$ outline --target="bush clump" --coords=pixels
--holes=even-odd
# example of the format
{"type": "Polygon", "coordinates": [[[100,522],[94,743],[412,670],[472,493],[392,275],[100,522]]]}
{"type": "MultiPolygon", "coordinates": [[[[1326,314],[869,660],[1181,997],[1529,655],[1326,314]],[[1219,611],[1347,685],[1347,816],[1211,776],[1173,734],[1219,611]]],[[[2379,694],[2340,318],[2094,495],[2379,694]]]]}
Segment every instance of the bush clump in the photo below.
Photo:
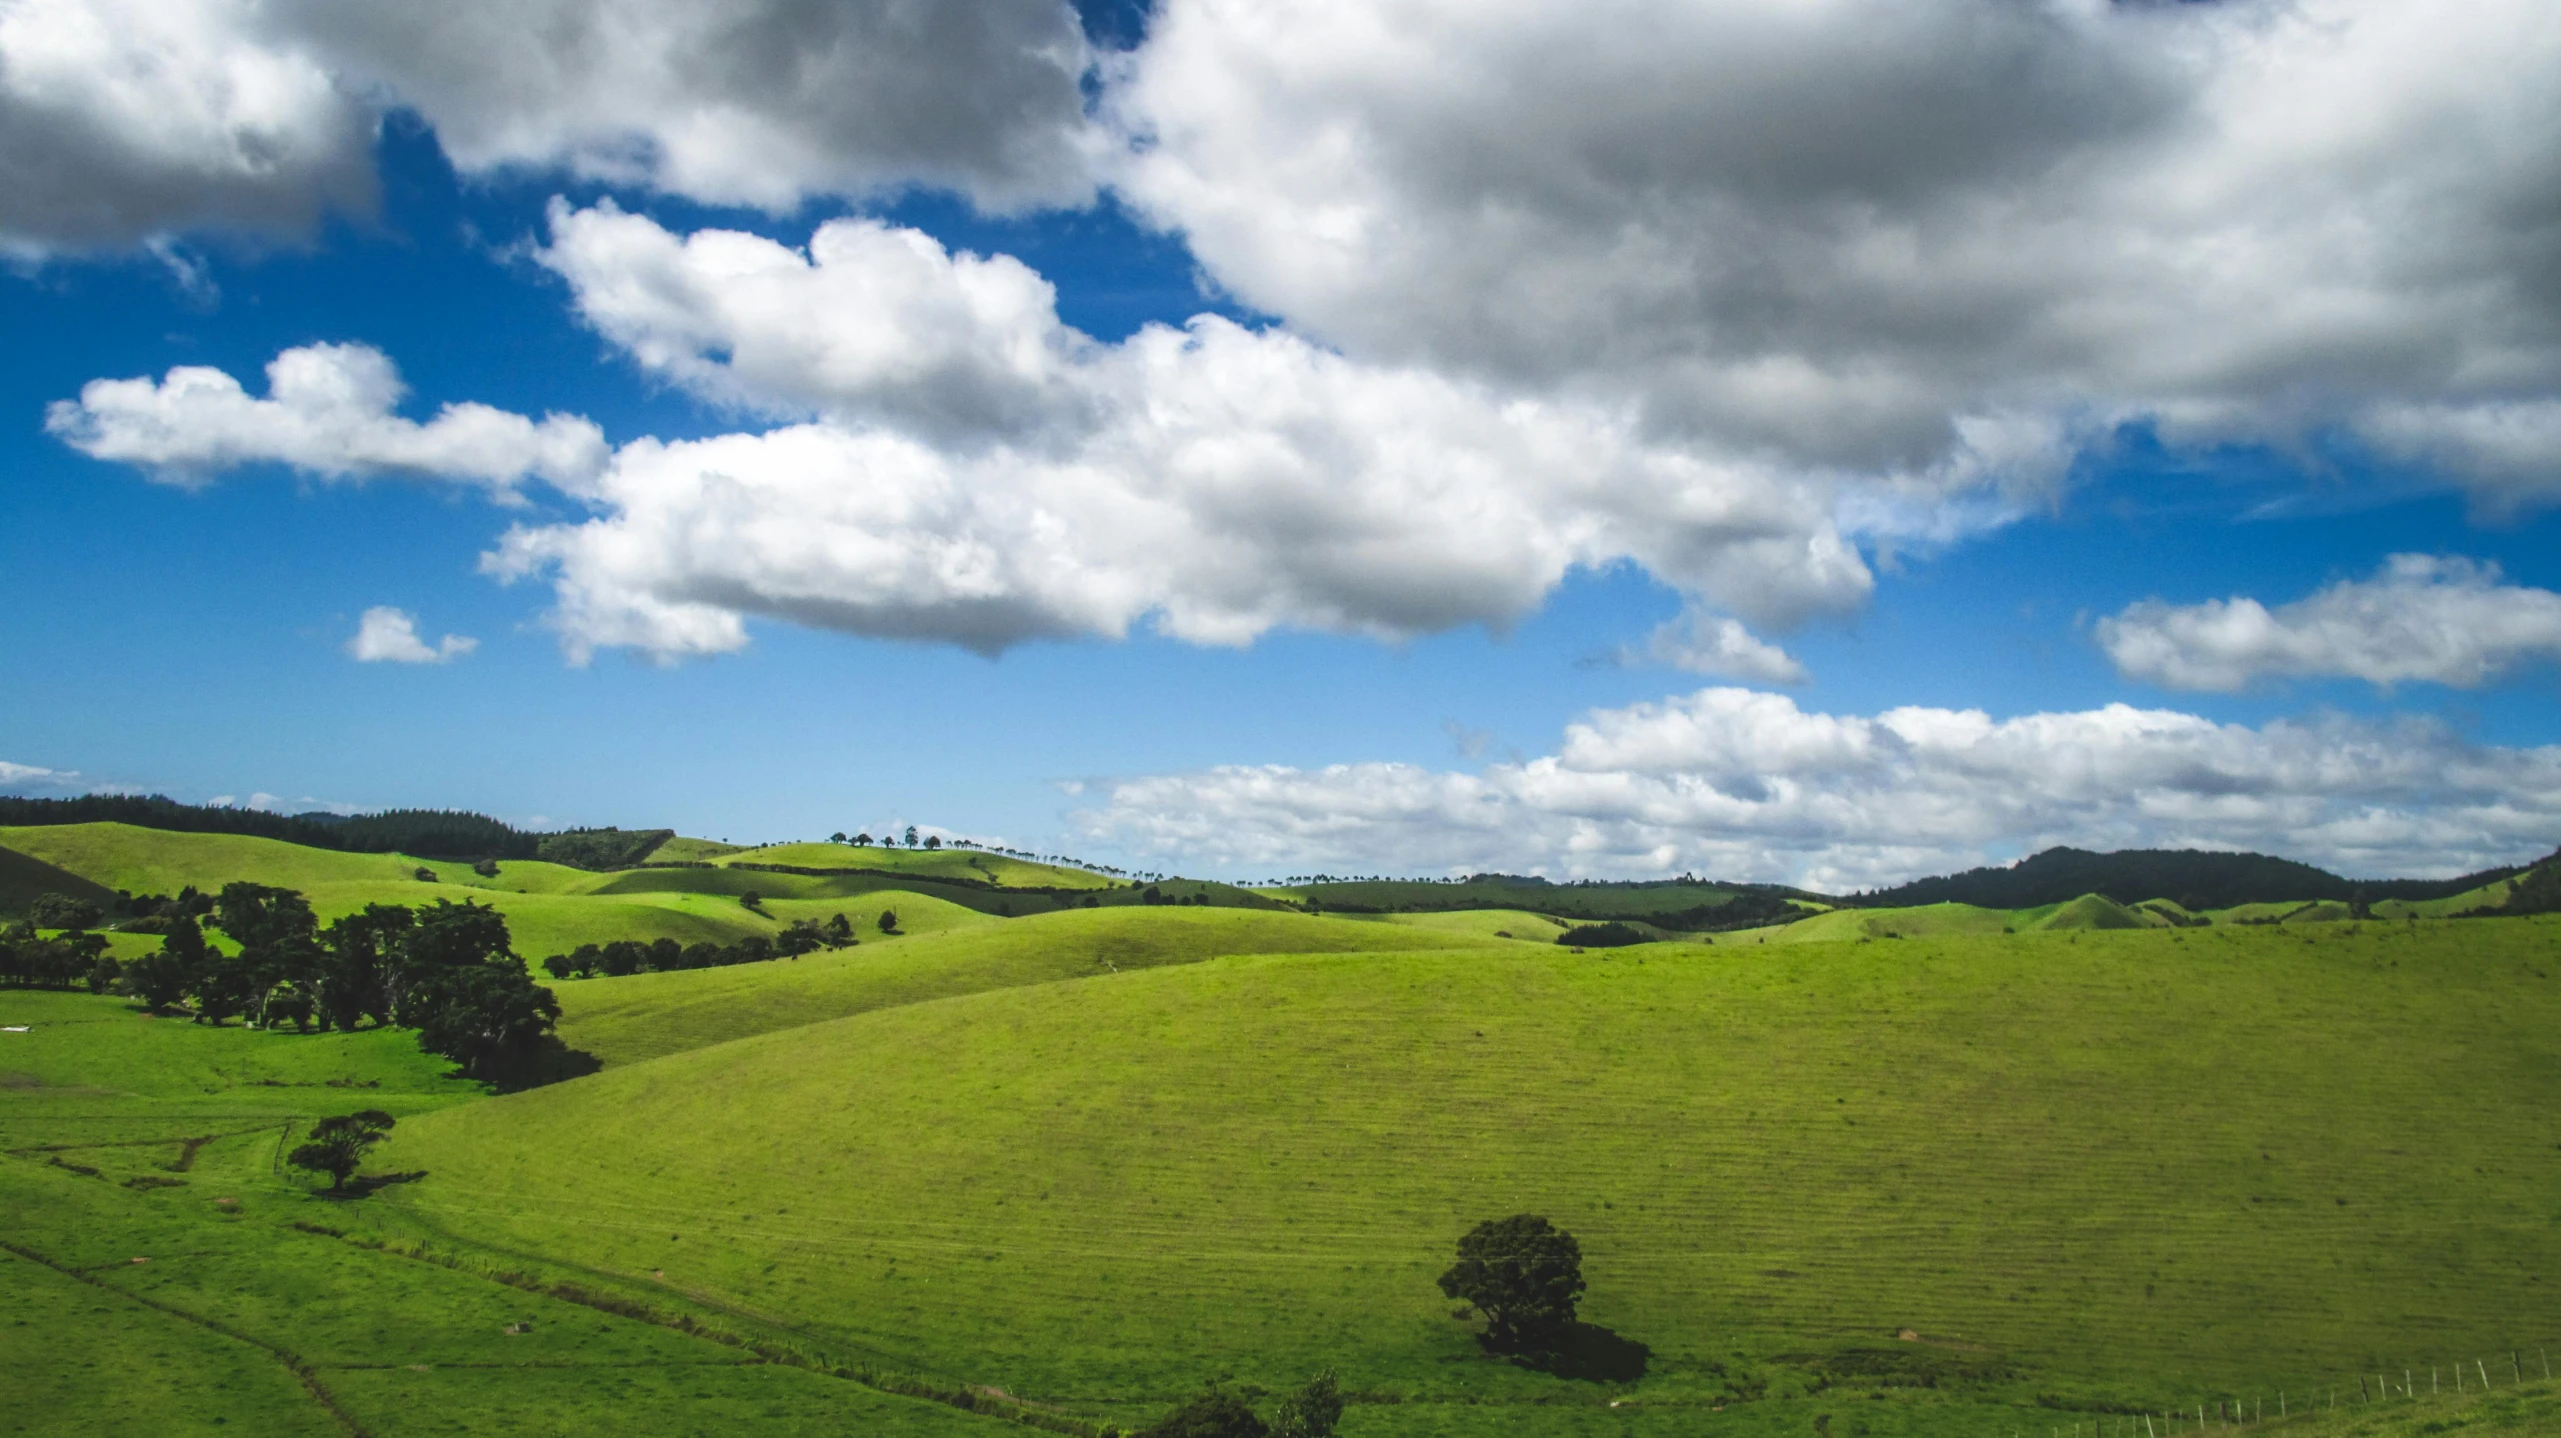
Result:
{"type": "Polygon", "coordinates": [[[1653,937],[1624,923],[1612,921],[1573,927],[1558,936],[1556,943],[1563,946],[1578,947],[1621,947],[1651,942],[1653,937]]]}

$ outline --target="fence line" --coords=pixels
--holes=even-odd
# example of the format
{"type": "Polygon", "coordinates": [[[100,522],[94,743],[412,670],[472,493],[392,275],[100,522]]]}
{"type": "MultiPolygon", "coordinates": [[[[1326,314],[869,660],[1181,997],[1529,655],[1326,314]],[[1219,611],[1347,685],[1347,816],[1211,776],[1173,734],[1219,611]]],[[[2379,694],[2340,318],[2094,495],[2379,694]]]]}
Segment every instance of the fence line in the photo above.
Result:
{"type": "MultiPolygon", "coordinates": [[[[2314,1388],[2307,1403],[2297,1390],[2278,1389],[2273,1395],[2278,1421],[2380,1403],[2413,1402],[2422,1397],[2468,1396],[2555,1379],[2548,1347],[2537,1347],[2539,1378],[2523,1362],[2524,1349],[2513,1349],[2504,1355],[2511,1379],[2505,1384],[2495,1383],[2485,1358],[2478,1355],[2452,1363],[2455,1385],[2450,1393],[2441,1384],[2439,1367],[2430,1366],[2430,1386],[2424,1395],[2416,1390],[2416,1367],[2406,1367],[2397,1385],[2386,1370],[2373,1370],[2371,1389],[2364,1370],[2352,1376],[2353,1394],[2337,1384],[2314,1388]],[[2464,1362],[2471,1362],[2473,1374],[2465,1375],[2464,1362]]],[[[2157,1426],[2152,1411],[2051,1426],[2051,1438],[2190,1438],[2210,1432],[2258,1426],[2266,1421],[2269,1395],[2257,1394],[2246,1399],[2233,1395],[2197,1401],[2192,1414],[2178,1407],[2161,1410],[2157,1426]]],[[[2009,1438],[2023,1438],[2014,1428],[2009,1438]]]]}

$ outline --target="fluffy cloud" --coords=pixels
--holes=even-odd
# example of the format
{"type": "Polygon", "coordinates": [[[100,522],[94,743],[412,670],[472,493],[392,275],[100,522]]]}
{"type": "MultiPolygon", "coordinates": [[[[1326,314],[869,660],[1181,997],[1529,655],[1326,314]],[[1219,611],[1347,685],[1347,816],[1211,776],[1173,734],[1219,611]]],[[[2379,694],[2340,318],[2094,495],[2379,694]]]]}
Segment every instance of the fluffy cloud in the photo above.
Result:
{"type": "Polygon", "coordinates": [[[2433,722],[2222,725],[2184,713],[2124,707],[1996,720],[1983,712],[1901,707],[1869,718],[1806,712],[1781,695],[1713,687],[1680,699],[1592,713],[1570,727],[1556,754],[1469,774],[1381,762],[1324,768],[1232,767],[1087,786],[1101,801],[1073,816],[1089,838],[1238,869],[1506,869],[1564,876],[1699,873],[1836,888],[1891,882],[2053,844],[2274,849],[2359,875],[2455,873],[2546,850],[2561,827],[2561,746],[2518,750],[2477,745],[2433,722]]]}
{"type": "Polygon", "coordinates": [[[1080,202],[1091,193],[1081,90],[1088,59],[1075,13],[1059,0],[974,0],[966,5],[867,0],[454,0],[432,5],[347,5],[334,0],[267,0],[273,29],[325,57],[342,77],[426,115],[447,153],[463,168],[564,167],[582,176],[649,186],[701,200],[785,209],[814,194],[860,195],[917,183],[958,191],[991,210],[1080,202]]]}
{"type": "Polygon", "coordinates": [[[2039,423],[2069,431],[2149,415],[2180,439],[2284,440],[2339,424],[2418,451],[2510,503],[2561,498],[2547,409],[2561,382],[2561,286],[2548,205],[2561,171],[2561,13],[2539,0],[2242,0],[2218,6],[1991,0],[1914,5],[1884,0],[1609,0],[1575,7],[1454,0],[1167,0],[1143,49],[1115,65],[1106,105],[1134,142],[1114,181],[1241,297],[1346,352],[1549,391],[1636,396],[1656,428],[1760,447],[1796,465],[1919,475],[1960,472],[1968,425],[2039,423]]]}
{"type": "Polygon", "coordinates": [[[1771,684],[1791,685],[1805,682],[1811,677],[1802,664],[1779,647],[1758,638],[1736,620],[1692,611],[1657,628],[1642,651],[1622,654],[1622,660],[1647,659],[1694,673],[1771,684]]]}
{"type": "Polygon", "coordinates": [[[2343,581],[2272,611],[2253,598],[2239,597],[2180,607],[2147,600],[2097,624],[2096,637],[2122,674],[2176,689],[2237,691],[2260,679],[2349,677],[2387,686],[2416,680],[2472,689],[2522,663],[2561,660],[2561,593],[2501,583],[2497,565],[2407,553],[2391,557],[2372,581],[2343,581]]]}
{"type": "Polygon", "coordinates": [[[1089,61],[1075,14],[1056,0],[982,0],[957,6],[882,0],[455,0],[433,5],[349,5],[330,0],[12,0],[0,5],[0,246],[25,254],[126,245],[202,226],[298,234],[327,206],[367,207],[377,111],[407,105],[427,117],[447,154],[465,171],[535,168],[654,188],[706,201],[787,209],[813,194],[867,195],[919,184],[960,192],[990,211],[1082,202],[1090,197],[1093,138],[1080,89],[1089,61]]]}
{"type": "Polygon", "coordinates": [[[436,645],[429,645],[418,634],[415,617],[395,607],[378,605],[363,612],[357,633],[345,645],[347,653],[359,662],[390,662],[408,664],[444,664],[475,651],[478,641],[471,637],[448,634],[436,645]]]}
{"type": "Polygon", "coordinates": [[[949,254],[925,235],[858,219],[824,225],[804,252],[733,231],[676,236],[644,217],[558,208],[545,260],[570,283],[582,316],[649,369],[717,400],[807,422],[694,442],[637,441],[577,492],[600,511],[587,523],[518,529],[489,560],[493,573],[557,575],[560,625],[574,652],[621,643],[672,656],[741,645],[744,613],[869,634],[944,640],[991,652],[1032,637],[1123,634],[1142,619],[1194,643],[1241,643],[1282,624],[1389,636],[1508,621],[1531,610],[1571,567],[1632,560],[1693,597],[1758,622],[1782,624],[1863,601],[1872,577],[1830,517],[1828,488],[1738,457],[1647,443],[1627,416],[1598,405],[1508,398],[1413,367],[1362,365],[1278,330],[1253,331],[1211,316],[1106,346],[1060,324],[1049,285],[1013,259],[949,254]]]}
{"type": "Polygon", "coordinates": [[[135,465],[171,483],[195,483],[222,469],[256,463],[280,463],[317,477],[342,480],[390,473],[471,482],[502,492],[530,476],[570,484],[599,468],[607,452],[600,430],[587,420],[554,415],[537,422],[475,403],[451,404],[423,425],[393,413],[405,391],[390,360],[369,346],[321,344],[286,350],[268,365],[269,396],[253,399],[232,376],[210,367],[176,366],[159,382],[144,378],[91,381],[76,400],[58,401],[47,409],[47,431],[92,457],[135,465]]]}
{"type": "Polygon", "coordinates": [[[298,233],[329,203],[360,207],[370,201],[373,116],[337,85],[324,62],[306,47],[260,34],[258,0],[12,0],[0,6],[0,247],[28,256],[56,249],[128,245],[179,227],[212,226],[272,233],[298,233]]]}

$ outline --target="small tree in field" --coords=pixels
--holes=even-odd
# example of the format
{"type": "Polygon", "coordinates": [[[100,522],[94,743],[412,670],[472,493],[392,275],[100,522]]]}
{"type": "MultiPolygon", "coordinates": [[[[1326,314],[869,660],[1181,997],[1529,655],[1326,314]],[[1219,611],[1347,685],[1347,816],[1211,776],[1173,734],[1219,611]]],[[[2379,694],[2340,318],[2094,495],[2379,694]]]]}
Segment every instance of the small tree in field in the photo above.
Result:
{"type": "Polygon", "coordinates": [[[893,909],[884,909],[878,919],[878,929],[885,934],[896,934],[898,925],[897,917],[893,909]]]}
{"type": "Polygon", "coordinates": [[[1470,1303],[1486,1319],[1485,1346],[1499,1352],[1535,1352],[1553,1347],[1574,1325],[1577,1299],[1586,1287],[1579,1271],[1580,1249],[1576,1240],[1541,1216],[1524,1214],[1480,1223],[1459,1241],[1457,1262],[1437,1280],[1444,1295],[1470,1303]]]}
{"type": "Polygon", "coordinates": [[[1283,1399],[1276,1412],[1271,1429],[1272,1438],[1332,1438],[1345,1406],[1334,1370],[1328,1369],[1283,1399]]]}
{"type": "Polygon", "coordinates": [[[286,1161],[294,1167],[327,1174],[332,1177],[332,1192],[343,1191],[345,1180],[361,1166],[367,1150],[394,1128],[395,1120],[388,1114],[376,1109],[325,1118],[312,1125],[308,1141],[293,1150],[286,1161]]]}

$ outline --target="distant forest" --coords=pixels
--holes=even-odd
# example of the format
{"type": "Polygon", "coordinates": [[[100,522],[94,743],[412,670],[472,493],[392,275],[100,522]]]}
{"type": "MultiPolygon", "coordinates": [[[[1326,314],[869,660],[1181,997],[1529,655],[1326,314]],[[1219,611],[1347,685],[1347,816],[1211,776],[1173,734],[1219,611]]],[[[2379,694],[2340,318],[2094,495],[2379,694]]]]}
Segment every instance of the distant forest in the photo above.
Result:
{"type": "Polygon", "coordinates": [[[320,812],[286,815],[251,809],[183,804],[163,796],[96,795],[54,799],[0,797],[0,826],[38,826],[112,821],[165,831],[243,835],[344,852],[397,853],[442,860],[541,859],[599,870],[636,864],[674,834],[672,830],[633,831],[601,829],[541,833],[519,830],[487,815],[467,811],[397,810],[349,816],[320,812]]]}
{"type": "Polygon", "coordinates": [[[2421,901],[2444,898],[2523,873],[2530,865],[2505,866],[2446,880],[2352,880],[2306,864],[2262,854],[2173,850],[2133,850],[2101,853],[2058,846],[2008,866],[1979,868],[1948,876],[1926,878],[1857,896],[1849,901],[1863,907],[1901,907],[1953,902],[1997,909],[2022,909],[2063,902],[2093,892],[2125,905],[2166,898],[2192,910],[2220,909],[2253,903],[2328,900],[2367,904],[2388,900],[2421,901]]]}

